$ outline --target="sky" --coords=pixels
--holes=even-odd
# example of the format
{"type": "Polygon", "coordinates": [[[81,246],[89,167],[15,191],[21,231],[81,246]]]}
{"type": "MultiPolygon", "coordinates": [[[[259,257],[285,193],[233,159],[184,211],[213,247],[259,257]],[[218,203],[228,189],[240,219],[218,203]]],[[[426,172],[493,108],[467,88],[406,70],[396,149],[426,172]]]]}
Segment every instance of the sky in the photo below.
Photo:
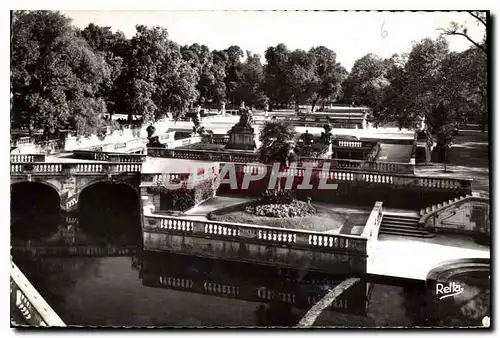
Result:
{"type": "MultiPolygon", "coordinates": [[[[418,41],[426,37],[436,38],[439,34],[438,28],[445,28],[453,21],[466,24],[469,32],[475,39],[480,40],[485,32],[468,13],[452,12],[356,12],[294,11],[138,11],[125,10],[119,11],[71,11],[60,11],[71,18],[75,26],[83,28],[92,22],[101,26],[110,26],[113,31],[120,30],[129,38],[135,34],[135,25],[140,24],[151,26],[157,25],[166,28],[171,39],[182,45],[195,43],[207,45],[211,49],[224,49],[232,45],[239,45],[243,51],[249,50],[262,56],[267,47],[285,43],[290,50],[298,48],[307,50],[312,47],[323,45],[337,52],[337,60],[350,71],[355,60],[369,53],[374,53],[382,57],[389,57],[395,53],[405,53],[411,50],[412,41],[418,41]]],[[[463,37],[449,37],[450,50],[461,51],[467,49],[471,44],[463,37]]]]}

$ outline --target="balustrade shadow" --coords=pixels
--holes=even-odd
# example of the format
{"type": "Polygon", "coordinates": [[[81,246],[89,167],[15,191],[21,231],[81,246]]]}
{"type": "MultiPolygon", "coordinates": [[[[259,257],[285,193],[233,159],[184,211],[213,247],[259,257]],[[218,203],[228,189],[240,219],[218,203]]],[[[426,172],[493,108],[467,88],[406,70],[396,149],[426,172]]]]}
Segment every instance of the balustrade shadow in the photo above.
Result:
{"type": "Polygon", "coordinates": [[[11,217],[11,235],[13,239],[32,239],[42,237],[47,235],[54,231],[58,226],[60,213],[60,198],[56,190],[49,186],[38,182],[19,182],[11,185],[11,201],[10,205],[11,217]]]}

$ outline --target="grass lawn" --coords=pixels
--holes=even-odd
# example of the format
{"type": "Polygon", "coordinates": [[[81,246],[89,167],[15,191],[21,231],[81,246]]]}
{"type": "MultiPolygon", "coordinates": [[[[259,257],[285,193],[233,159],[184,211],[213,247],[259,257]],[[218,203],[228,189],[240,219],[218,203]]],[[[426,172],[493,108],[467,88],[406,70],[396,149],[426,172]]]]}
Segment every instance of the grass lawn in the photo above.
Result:
{"type": "Polygon", "coordinates": [[[358,213],[332,211],[328,206],[319,205],[313,204],[317,210],[316,214],[309,216],[303,217],[281,218],[258,216],[245,212],[241,205],[223,209],[211,213],[207,218],[218,221],[264,225],[279,228],[283,228],[303,230],[323,231],[333,233],[360,234],[360,226],[364,226],[368,215],[366,212],[358,213]]]}
{"type": "Polygon", "coordinates": [[[471,131],[460,131],[452,147],[449,151],[447,169],[448,172],[444,172],[444,164],[438,163],[428,166],[416,167],[416,171],[417,175],[435,176],[457,178],[468,178],[472,179],[472,189],[479,192],[483,197],[489,197],[489,167],[490,163],[489,156],[489,147],[488,132],[483,133],[471,131]]]}

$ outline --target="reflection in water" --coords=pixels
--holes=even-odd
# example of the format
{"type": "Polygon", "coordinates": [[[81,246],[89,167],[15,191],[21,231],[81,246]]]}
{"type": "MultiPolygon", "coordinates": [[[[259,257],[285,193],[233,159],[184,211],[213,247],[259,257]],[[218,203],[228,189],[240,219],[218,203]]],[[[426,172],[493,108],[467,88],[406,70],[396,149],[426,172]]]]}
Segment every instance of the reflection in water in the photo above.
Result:
{"type": "Polygon", "coordinates": [[[491,290],[490,281],[490,271],[469,271],[466,273],[460,273],[453,275],[450,281],[459,284],[463,289],[462,293],[450,298],[445,302],[438,304],[436,320],[437,325],[444,326],[477,326],[485,316],[491,316],[490,309],[491,290]]]}

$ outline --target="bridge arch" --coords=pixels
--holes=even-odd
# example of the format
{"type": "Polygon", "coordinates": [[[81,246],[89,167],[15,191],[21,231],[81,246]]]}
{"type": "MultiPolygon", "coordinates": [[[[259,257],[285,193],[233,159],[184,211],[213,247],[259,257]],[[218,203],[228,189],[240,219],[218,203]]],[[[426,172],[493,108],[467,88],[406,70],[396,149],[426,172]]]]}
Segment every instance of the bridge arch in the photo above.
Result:
{"type": "Polygon", "coordinates": [[[78,213],[79,223],[87,234],[100,238],[114,241],[118,238],[124,236],[132,238],[132,242],[141,240],[140,197],[139,191],[131,182],[106,180],[101,179],[89,182],[81,188],[78,200],[78,213]]]}
{"type": "Polygon", "coordinates": [[[13,186],[14,186],[21,183],[32,183],[44,185],[51,188],[58,194],[58,195],[60,199],[61,195],[60,187],[50,180],[37,180],[21,179],[17,179],[15,180],[11,179],[11,185],[10,183],[11,189],[11,193],[12,191],[13,186]]]}
{"type": "Polygon", "coordinates": [[[96,179],[89,181],[78,187],[79,195],[87,189],[97,184],[101,184],[120,185],[125,185],[129,187],[133,190],[139,195],[139,191],[138,187],[128,180],[118,180],[100,177],[96,179]]]}
{"type": "Polygon", "coordinates": [[[57,227],[59,222],[61,198],[57,187],[50,183],[46,182],[22,180],[11,183],[11,201],[10,205],[11,215],[11,231],[13,238],[29,238],[31,239],[45,236],[57,227]]]}

